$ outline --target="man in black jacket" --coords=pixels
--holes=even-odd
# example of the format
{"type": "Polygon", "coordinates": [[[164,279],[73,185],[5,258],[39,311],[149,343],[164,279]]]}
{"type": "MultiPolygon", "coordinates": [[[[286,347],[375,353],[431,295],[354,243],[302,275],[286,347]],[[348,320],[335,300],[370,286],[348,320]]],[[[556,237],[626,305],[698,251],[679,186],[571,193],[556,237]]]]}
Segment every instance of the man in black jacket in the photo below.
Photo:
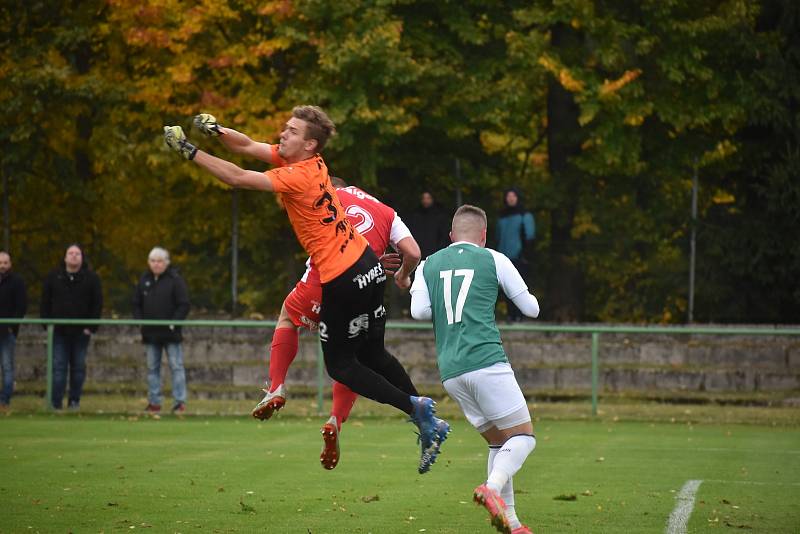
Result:
{"type": "MultiPolygon", "coordinates": [[[[27,297],[24,282],[20,276],[11,271],[12,265],[10,254],[5,251],[0,251],[0,318],[23,318],[27,309],[27,297]]],[[[0,409],[6,409],[10,401],[14,386],[14,356],[15,344],[19,328],[19,324],[2,324],[0,328],[0,358],[2,370],[2,392],[0,392],[0,409]]]]}
{"type": "MultiPolygon", "coordinates": [[[[71,244],[67,248],[62,265],[51,271],[45,279],[41,299],[40,318],[89,319],[99,319],[101,314],[103,299],[100,279],[85,260],[82,248],[77,244],[71,244]]],[[[53,382],[51,403],[54,409],[61,409],[69,372],[69,387],[68,408],[78,410],[86,373],[86,360],[91,334],[97,331],[97,325],[86,326],[80,325],[57,325],[54,330],[53,351],[53,382]]]]}
{"type": "Polygon", "coordinates": [[[439,250],[450,245],[449,233],[450,229],[450,221],[447,215],[429,191],[424,191],[420,196],[420,204],[410,215],[406,220],[412,234],[419,244],[422,259],[426,259],[430,255],[439,250]]]}
{"type": "MultiPolygon", "coordinates": [[[[159,320],[183,320],[187,317],[190,306],[187,287],[183,279],[170,264],[169,253],[161,247],[154,247],[148,255],[149,270],[142,275],[135,292],[133,302],[134,317],[138,319],[159,320]]],[[[173,325],[165,326],[152,326],[146,325],[141,328],[142,337],[146,350],[148,373],[148,405],[146,409],[149,413],[158,413],[161,408],[161,368],[162,352],[166,351],[171,372],[174,403],[172,411],[178,413],[185,411],[186,393],[186,380],[183,359],[181,327],[173,325]]]]}

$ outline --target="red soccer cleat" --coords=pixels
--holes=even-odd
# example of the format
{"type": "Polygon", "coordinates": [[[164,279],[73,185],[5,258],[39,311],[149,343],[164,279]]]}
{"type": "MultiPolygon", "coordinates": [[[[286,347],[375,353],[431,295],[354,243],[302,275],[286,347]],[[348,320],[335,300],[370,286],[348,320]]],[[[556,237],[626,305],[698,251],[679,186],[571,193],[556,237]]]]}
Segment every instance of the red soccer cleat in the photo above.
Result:
{"type": "Polygon", "coordinates": [[[272,417],[273,413],[279,410],[285,405],[286,401],[285,388],[283,383],[272,392],[267,389],[262,390],[267,394],[263,398],[252,411],[253,417],[260,420],[266,420],[272,417]]]}
{"type": "Polygon", "coordinates": [[[521,526],[511,531],[511,534],[533,534],[533,531],[528,527],[524,525],[521,525],[521,526]]]}
{"type": "Polygon", "coordinates": [[[475,489],[473,499],[477,503],[483,505],[489,513],[491,517],[491,524],[500,532],[504,534],[511,534],[511,529],[507,518],[505,514],[506,510],[506,505],[500,495],[485,484],[482,484],[475,489]]]}
{"type": "Polygon", "coordinates": [[[331,416],[327,422],[323,426],[321,430],[324,442],[322,451],[320,455],[320,461],[323,467],[328,470],[334,469],[338,464],[340,453],[338,438],[338,428],[337,421],[335,416],[331,416]]]}

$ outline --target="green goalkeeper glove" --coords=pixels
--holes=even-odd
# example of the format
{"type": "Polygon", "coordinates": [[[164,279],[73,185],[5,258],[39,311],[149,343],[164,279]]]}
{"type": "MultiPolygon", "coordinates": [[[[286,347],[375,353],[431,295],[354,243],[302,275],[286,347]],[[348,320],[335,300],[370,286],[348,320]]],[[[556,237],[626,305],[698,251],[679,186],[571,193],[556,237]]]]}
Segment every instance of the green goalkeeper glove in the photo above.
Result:
{"type": "Polygon", "coordinates": [[[193,120],[194,126],[204,134],[202,135],[215,137],[223,134],[217,121],[213,115],[202,113],[203,114],[196,115],[193,120]]]}
{"type": "Polygon", "coordinates": [[[164,126],[164,139],[167,146],[179,153],[188,160],[194,159],[198,149],[187,140],[185,134],[180,126],[164,126]]]}

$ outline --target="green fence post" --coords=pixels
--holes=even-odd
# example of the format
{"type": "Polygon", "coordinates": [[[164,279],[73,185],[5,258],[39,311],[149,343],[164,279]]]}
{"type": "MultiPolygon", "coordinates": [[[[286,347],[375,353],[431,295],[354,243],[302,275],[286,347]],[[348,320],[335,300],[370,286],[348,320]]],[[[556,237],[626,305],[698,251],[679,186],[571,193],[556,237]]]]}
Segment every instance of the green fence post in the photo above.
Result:
{"type": "Polygon", "coordinates": [[[54,328],[54,324],[47,324],[47,363],[46,386],[45,409],[48,410],[52,409],[52,397],[53,375],[53,350],[54,328]]]}
{"type": "Polygon", "coordinates": [[[592,332],[592,339],[591,355],[592,363],[591,373],[592,389],[592,415],[596,417],[597,413],[599,378],[599,363],[598,359],[599,345],[599,332],[592,332]]]}
{"type": "Polygon", "coordinates": [[[324,378],[324,360],[321,343],[318,341],[317,375],[317,401],[318,415],[323,415],[323,400],[324,378]]]}

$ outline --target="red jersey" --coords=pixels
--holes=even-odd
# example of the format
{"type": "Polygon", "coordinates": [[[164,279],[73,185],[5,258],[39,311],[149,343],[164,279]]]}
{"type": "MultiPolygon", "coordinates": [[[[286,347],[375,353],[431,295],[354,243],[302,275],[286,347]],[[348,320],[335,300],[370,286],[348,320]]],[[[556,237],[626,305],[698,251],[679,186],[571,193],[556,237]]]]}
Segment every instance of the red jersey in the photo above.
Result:
{"type": "MultiPolygon", "coordinates": [[[[373,196],[354,186],[336,189],[336,193],[352,226],[366,239],[370,247],[379,258],[383,254],[391,241],[397,242],[401,239],[410,235],[406,227],[402,225],[403,230],[396,230],[393,236],[393,225],[397,216],[395,210],[381,202],[373,196]]],[[[303,278],[306,283],[314,284],[319,283],[320,276],[313,257],[303,278]]]]}

